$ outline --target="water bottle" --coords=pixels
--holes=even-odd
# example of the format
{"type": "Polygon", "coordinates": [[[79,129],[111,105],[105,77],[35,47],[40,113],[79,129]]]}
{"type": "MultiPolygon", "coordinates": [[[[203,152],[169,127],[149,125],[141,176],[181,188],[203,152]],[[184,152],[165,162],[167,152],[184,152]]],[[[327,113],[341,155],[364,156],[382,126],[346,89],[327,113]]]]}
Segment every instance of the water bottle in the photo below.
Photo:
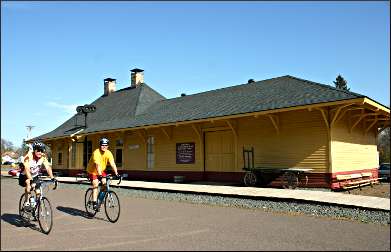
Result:
{"type": "Polygon", "coordinates": [[[100,202],[102,202],[104,198],[105,193],[102,191],[100,191],[99,194],[98,198],[100,202]]]}
{"type": "Polygon", "coordinates": [[[35,198],[34,197],[30,197],[30,204],[31,208],[34,208],[35,206],[35,198]]]}

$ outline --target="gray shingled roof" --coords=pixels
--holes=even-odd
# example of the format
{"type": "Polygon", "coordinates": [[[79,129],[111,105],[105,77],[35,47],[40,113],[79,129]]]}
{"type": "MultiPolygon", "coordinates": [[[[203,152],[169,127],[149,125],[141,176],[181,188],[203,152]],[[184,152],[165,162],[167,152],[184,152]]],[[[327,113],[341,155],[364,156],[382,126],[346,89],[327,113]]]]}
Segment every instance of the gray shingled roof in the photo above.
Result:
{"type": "MultiPolygon", "coordinates": [[[[171,99],[166,99],[144,83],[140,88],[126,88],[106,96],[102,96],[92,103],[97,107],[96,112],[89,114],[87,119],[88,127],[81,132],[88,133],[109,130],[178,122],[232,115],[283,108],[359,98],[365,97],[364,95],[337,89],[330,86],[301,79],[287,75],[271,79],[214,90],[171,99]]],[[[80,129],[75,127],[74,116],[52,132],[37,137],[43,139],[69,135],[80,129]]],[[[84,122],[84,116],[80,116],[77,122],[84,122]]]]}

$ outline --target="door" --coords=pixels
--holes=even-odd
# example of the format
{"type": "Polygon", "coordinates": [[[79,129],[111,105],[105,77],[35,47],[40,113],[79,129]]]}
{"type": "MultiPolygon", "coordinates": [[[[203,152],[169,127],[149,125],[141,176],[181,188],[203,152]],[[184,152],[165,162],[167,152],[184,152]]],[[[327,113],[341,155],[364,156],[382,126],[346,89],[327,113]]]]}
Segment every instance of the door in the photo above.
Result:
{"type": "Polygon", "coordinates": [[[222,172],[231,172],[235,170],[234,161],[234,144],[233,135],[232,131],[226,130],[228,131],[205,132],[205,171],[222,172]]]}

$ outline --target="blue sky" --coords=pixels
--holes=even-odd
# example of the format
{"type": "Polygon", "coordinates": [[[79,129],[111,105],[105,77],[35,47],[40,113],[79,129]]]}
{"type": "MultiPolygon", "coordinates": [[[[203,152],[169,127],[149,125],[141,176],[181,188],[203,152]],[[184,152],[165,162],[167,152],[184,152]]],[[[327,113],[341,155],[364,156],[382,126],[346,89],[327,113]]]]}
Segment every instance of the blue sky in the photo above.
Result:
{"type": "Polygon", "coordinates": [[[246,83],[248,79],[262,80],[289,74],[301,78],[325,84],[332,85],[337,75],[341,74],[347,81],[351,91],[365,95],[386,106],[390,107],[390,1],[367,2],[363,1],[335,2],[238,2],[88,2],[13,2],[1,1],[1,137],[19,146],[27,134],[26,125],[34,125],[30,136],[35,137],[53,130],[76,113],[75,106],[89,104],[103,94],[103,78],[117,78],[116,90],[130,86],[130,68],[143,68],[146,83],[167,98],[179,97],[181,93],[191,94],[246,83]]]}

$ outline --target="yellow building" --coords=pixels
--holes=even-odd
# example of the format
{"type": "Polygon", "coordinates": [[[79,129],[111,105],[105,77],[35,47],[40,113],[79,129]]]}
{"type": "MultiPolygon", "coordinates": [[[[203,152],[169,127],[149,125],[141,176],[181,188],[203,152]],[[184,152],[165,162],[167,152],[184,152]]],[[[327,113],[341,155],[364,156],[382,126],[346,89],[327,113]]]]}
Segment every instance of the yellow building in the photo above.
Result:
{"type": "MultiPolygon", "coordinates": [[[[166,99],[160,94],[144,83],[144,72],[140,69],[133,69],[131,75],[131,86],[115,91],[116,80],[110,78],[104,79],[104,94],[88,106],[79,107],[78,113],[54,130],[38,137],[51,147],[53,159],[53,169],[72,176],[85,170],[86,164],[93,150],[98,147],[99,139],[104,136],[110,140],[110,146],[121,174],[127,173],[129,179],[140,180],[165,180],[172,181],[174,176],[184,176],[186,181],[204,180],[242,182],[246,171],[242,168],[249,166],[248,152],[254,157],[250,164],[251,168],[279,171],[283,168],[298,167],[307,169],[308,186],[337,188],[336,175],[363,172],[370,172],[377,177],[378,157],[376,140],[378,132],[390,125],[390,113],[389,108],[363,95],[290,76],[285,76],[259,81],[250,81],[245,84],[170,99],[166,99]]],[[[281,173],[277,172],[259,179],[263,184],[271,186],[281,186],[281,173]]]]}

